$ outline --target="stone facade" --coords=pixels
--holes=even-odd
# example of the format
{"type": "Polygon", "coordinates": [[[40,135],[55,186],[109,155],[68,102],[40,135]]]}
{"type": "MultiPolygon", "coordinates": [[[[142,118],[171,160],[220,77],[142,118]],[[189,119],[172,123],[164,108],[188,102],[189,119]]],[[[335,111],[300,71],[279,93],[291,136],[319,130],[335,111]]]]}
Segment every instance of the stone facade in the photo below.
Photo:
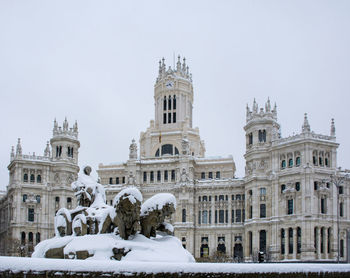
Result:
{"type": "Polygon", "coordinates": [[[52,139],[47,144],[43,156],[38,156],[34,153],[31,155],[23,155],[22,150],[21,142],[19,138],[15,152],[13,146],[10,157],[9,172],[9,183],[7,187],[7,192],[0,201],[0,213],[1,217],[0,226],[0,255],[20,255],[24,256],[29,255],[33,252],[33,248],[39,241],[54,237],[54,217],[57,210],[62,207],[75,207],[76,201],[70,184],[77,179],[77,175],[79,171],[78,162],[78,152],[80,145],[78,138],[78,127],[76,122],[70,129],[66,119],[63,123],[63,127],[59,127],[55,119],[52,139]]]}
{"type": "MultiPolygon", "coordinates": [[[[266,259],[271,261],[292,260],[309,261],[336,260],[339,251],[341,261],[347,260],[347,245],[350,215],[350,184],[347,178],[340,184],[339,205],[336,184],[346,174],[337,167],[337,149],[339,145],[336,141],[334,123],[332,119],[330,136],[312,133],[306,114],[300,133],[291,137],[282,138],[277,116],[277,106],[271,107],[270,99],[260,110],[255,100],[251,108],[247,107],[246,122],[244,129],[246,133],[245,178],[235,178],[235,164],[232,157],[205,157],[205,143],[200,138],[199,129],[192,126],[193,89],[192,78],[185,60],[181,61],[179,56],[175,69],[166,68],[164,59],[159,62],[159,73],[154,87],[155,116],[146,130],[140,134],[139,147],[134,139],[129,146],[129,159],[123,164],[99,164],[98,174],[101,182],[106,187],[107,203],[111,205],[115,195],[127,186],[138,186],[145,200],[157,193],[166,192],[174,194],[177,200],[177,211],[171,222],[175,228],[175,234],[196,258],[217,255],[217,250],[238,261],[256,261],[259,251],[264,251],[266,259]],[[339,250],[337,241],[339,217],[339,250]]],[[[1,216],[0,247],[6,249],[4,238],[12,236],[21,240],[21,232],[40,232],[43,239],[53,235],[53,216],[58,207],[65,206],[65,199],[73,196],[67,176],[76,177],[78,170],[77,162],[78,140],[67,135],[57,138],[55,131],[60,130],[55,123],[54,136],[51,140],[52,151],[57,152],[62,145],[64,150],[73,143],[74,159],[65,156],[57,160],[56,155],[46,154],[43,158],[34,160],[21,155],[17,146],[17,152],[12,154],[9,167],[10,179],[7,195],[1,200],[0,207],[1,216]],[[25,172],[40,171],[45,179],[39,184],[21,181],[25,172]],[[27,221],[27,211],[32,204],[39,213],[40,221],[27,221]],[[40,195],[43,202],[35,203],[35,195],[40,195]],[[61,203],[55,207],[55,196],[60,197],[61,203]],[[23,194],[28,196],[24,203],[23,194]],[[57,171],[60,178],[56,179],[57,171]]]]}

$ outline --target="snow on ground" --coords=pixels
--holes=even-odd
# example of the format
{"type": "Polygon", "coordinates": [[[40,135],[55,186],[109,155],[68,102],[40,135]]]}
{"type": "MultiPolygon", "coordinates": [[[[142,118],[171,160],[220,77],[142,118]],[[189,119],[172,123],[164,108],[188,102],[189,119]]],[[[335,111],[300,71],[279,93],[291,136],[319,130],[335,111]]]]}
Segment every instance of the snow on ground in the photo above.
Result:
{"type": "Polygon", "coordinates": [[[14,272],[27,271],[45,271],[49,270],[60,271],[87,272],[92,271],[96,272],[131,273],[173,273],[177,272],[192,273],[266,273],[273,272],[277,273],[308,272],[350,272],[350,264],[286,264],[282,263],[274,264],[247,264],[217,263],[213,264],[207,263],[196,263],[146,262],[124,261],[88,260],[74,260],[31,258],[7,257],[0,257],[0,271],[10,271],[14,272]]]}
{"type": "Polygon", "coordinates": [[[194,262],[194,258],[187,250],[183,248],[180,240],[172,236],[165,236],[157,235],[157,237],[149,239],[140,234],[136,234],[136,235],[127,240],[121,239],[119,235],[109,234],[99,234],[95,235],[57,237],[41,242],[35,247],[35,251],[32,256],[36,258],[43,258],[48,249],[64,246],[64,254],[68,255],[73,258],[77,251],[82,251],[87,250],[91,256],[87,260],[110,260],[113,255],[113,248],[124,248],[126,251],[131,250],[125,257],[122,258],[122,261],[155,262],[181,262],[183,263],[194,262]]]}

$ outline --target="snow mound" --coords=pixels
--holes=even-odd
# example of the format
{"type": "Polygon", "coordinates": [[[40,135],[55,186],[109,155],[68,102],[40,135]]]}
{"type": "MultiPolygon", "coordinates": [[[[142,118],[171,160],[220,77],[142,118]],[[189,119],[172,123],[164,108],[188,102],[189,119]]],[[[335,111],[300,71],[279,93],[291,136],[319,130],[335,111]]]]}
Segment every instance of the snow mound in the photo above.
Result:
{"type": "Polygon", "coordinates": [[[164,206],[168,204],[172,204],[174,205],[174,209],[176,209],[176,200],[174,195],[169,193],[160,193],[153,196],[143,203],[141,207],[141,216],[144,216],[155,210],[161,210],[164,206]]]}
{"type": "Polygon", "coordinates": [[[135,187],[129,187],[122,190],[118,193],[114,199],[113,204],[114,207],[117,206],[120,201],[124,199],[128,198],[131,203],[134,204],[136,203],[136,199],[137,200],[141,203],[143,199],[142,196],[141,192],[135,187]]]}

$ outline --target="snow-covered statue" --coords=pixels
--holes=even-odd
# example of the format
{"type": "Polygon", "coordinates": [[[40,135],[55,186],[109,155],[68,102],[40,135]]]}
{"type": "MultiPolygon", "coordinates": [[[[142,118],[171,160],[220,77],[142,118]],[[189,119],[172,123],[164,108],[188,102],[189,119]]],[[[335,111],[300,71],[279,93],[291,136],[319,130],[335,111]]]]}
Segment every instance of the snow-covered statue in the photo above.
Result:
{"type": "Polygon", "coordinates": [[[168,234],[173,234],[173,228],[171,224],[164,222],[165,218],[171,216],[175,212],[176,206],[176,200],[173,194],[165,193],[160,193],[155,195],[146,201],[144,203],[141,208],[141,215],[140,219],[141,227],[141,233],[148,238],[157,236],[156,235],[157,230],[164,232],[168,234]]]}
{"type": "Polygon", "coordinates": [[[129,187],[120,191],[114,199],[113,205],[117,213],[114,219],[114,223],[118,228],[119,233],[120,237],[126,240],[128,239],[130,235],[134,235],[139,228],[140,212],[141,208],[142,196],[140,192],[137,188],[133,187],[129,187]]]}

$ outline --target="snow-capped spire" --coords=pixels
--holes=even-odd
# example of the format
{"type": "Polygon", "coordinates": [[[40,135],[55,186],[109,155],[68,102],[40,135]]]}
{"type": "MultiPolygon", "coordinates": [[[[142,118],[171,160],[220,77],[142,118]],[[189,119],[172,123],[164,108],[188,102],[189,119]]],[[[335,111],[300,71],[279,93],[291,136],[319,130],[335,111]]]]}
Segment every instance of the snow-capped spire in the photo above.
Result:
{"type": "Polygon", "coordinates": [[[58,125],[55,117],[54,122],[54,126],[53,131],[54,135],[58,130],[58,125]]]}
{"type": "Polygon", "coordinates": [[[11,149],[10,160],[12,161],[14,159],[15,155],[14,150],[14,146],[12,146],[11,149]]]}
{"type": "Polygon", "coordinates": [[[330,135],[334,137],[336,134],[336,130],[334,120],[332,117],[331,122],[331,128],[330,135]]]}
{"type": "Polygon", "coordinates": [[[73,131],[77,133],[78,131],[78,125],[76,120],[73,127],[73,131]]]}
{"type": "Polygon", "coordinates": [[[266,112],[270,112],[271,110],[271,106],[269,96],[268,99],[265,105],[265,110],[266,112]]]}
{"type": "Polygon", "coordinates": [[[304,122],[302,127],[302,131],[303,133],[308,132],[312,131],[311,130],[309,122],[308,123],[307,113],[305,113],[304,116],[304,122]]]}
{"type": "Polygon", "coordinates": [[[255,97],[253,103],[253,108],[252,109],[254,113],[257,113],[258,111],[258,106],[256,102],[255,97]]]}
{"type": "Polygon", "coordinates": [[[186,58],[183,58],[182,70],[185,74],[186,70],[186,58]]]}
{"type": "Polygon", "coordinates": [[[17,157],[22,156],[22,153],[21,140],[19,137],[18,140],[16,148],[16,155],[17,157]]]}
{"type": "Polygon", "coordinates": [[[249,117],[251,112],[250,111],[248,104],[247,102],[246,109],[246,118],[248,118],[249,117]]]}
{"type": "Polygon", "coordinates": [[[46,147],[44,151],[44,156],[46,157],[50,157],[50,148],[49,141],[47,141],[46,147]]]}
{"type": "Polygon", "coordinates": [[[69,125],[66,116],[65,119],[63,123],[63,131],[67,131],[68,129],[68,125],[69,125]]]}
{"type": "Polygon", "coordinates": [[[181,70],[181,66],[180,55],[178,55],[178,59],[176,69],[177,72],[180,72],[181,70]]]}

